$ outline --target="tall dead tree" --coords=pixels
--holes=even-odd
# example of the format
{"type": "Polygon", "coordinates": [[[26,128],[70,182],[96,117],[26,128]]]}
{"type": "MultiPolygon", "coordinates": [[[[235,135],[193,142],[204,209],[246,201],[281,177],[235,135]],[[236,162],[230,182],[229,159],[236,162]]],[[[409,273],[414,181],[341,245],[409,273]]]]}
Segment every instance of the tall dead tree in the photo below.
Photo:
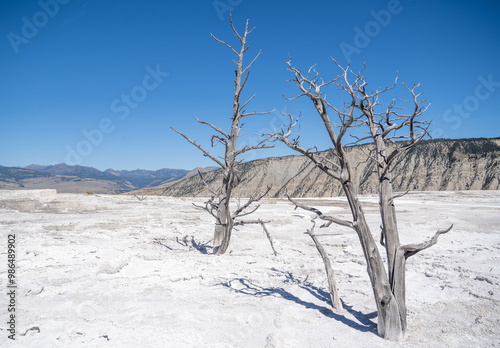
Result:
{"type": "Polygon", "coordinates": [[[229,245],[232,231],[235,226],[247,223],[255,223],[262,224],[262,220],[256,220],[251,222],[235,221],[235,219],[248,215],[259,208],[254,203],[258,202],[270,189],[262,193],[254,193],[245,204],[239,206],[235,211],[231,212],[229,204],[234,189],[241,181],[235,172],[236,166],[242,161],[237,157],[251,150],[274,147],[266,144],[267,138],[254,145],[237,148],[237,141],[242,126],[241,121],[244,117],[268,114],[274,111],[262,112],[246,112],[245,107],[254,98],[255,94],[242,104],[240,102],[241,93],[249,77],[249,69],[260,55],[260,50],[256,56],[245,68],[243,64],[244,53],[248,50],[247,37],[255,28],[248,30],[249,21],[246,22],[244,34],[240,35],[234,26],[230,15],[230,24],[235,36],[239,39],[240,46],[236,48],[212,35],[215,40],[225,45],[237,56],[237,60],[233,60],[236,64],[236,76],[234,81],[235,87],[231,128],[228,132],[208,122],[196,119],[199,123],[209,126],[216,132],[211,138],[211,146],[213,147],[218,143],[224,147],[224,157],[222,158],[214,155],[183,133],[172,128],[176,132],[181,135],[188,141],[202,151],[204,155],[210,158],[222,168],[223,176],[220,191],[212,191],[213,196],[205,205],[204,209],[214,216],[216,220],[214,235],[214,244],[213,253],[219,255],[225,253],[229,245]]]}
{"type": "Polygon", "coordinates": [[[418,143],[428,132],[430,122],[419,119],[429,105],[426,100],[420,100],[421,93],[417,93],[418,84],[411,87],[404,85],[411,98],[411,112],[407,113],[398,105],[402,100],[395,98],[385,105],[379,99],[397,86],[397,77],[393,86],[369,92],[363,73],[366,66],[358,73],[341,66],[332,58],[342,73],[331,81],[325,82],[312,66],[305,75],[298,69],[292,66],[291,59],[287,62],[288,69],[293,75],[292,80],[301,91],[297,96],[288,100],[306,97],[311,100],[326,130],[332,145],[329,157],[314,148],[305,148],[300,145],[298,135],[292,138],[292,130],[297,122],[290,114],[288,126],[272,134],[274,139],[282,142],[292,149],[306,156],[321,170],[332,178],[340,182],[349,204],[352,216],[352,222],[325,215],[317,209],[294,202],[297,207],[315,212],[319,218],[327,221],[326,227],[333,223],[352,228],[358,235],[364,254],[378,312],[378,333],[387,339],[398,340],[403,337],[407,327],[405,289],[405,263],[409,257],[435,244],[439,235],[448,232],[452,227],[437,231],[429,241],[418,244],[402,245],[400,242],[394,200],[400,195],[394,194],[391,167],[396,159],[418,143]],[[387,257],[387,269],[384,265],[383,260],[368,225],[353,182],[352,166],[345,148],[344,139],[348,135],[352,135],[356,140],[349,145],[360,143],[372,143],[370,149],[365,152],[367,159],[375,163],[379,184],[379,198],[381,222],[381,232],[380,243],[385,249],[387,257]],[[321,89],[329,85],[335,86],[346,94],[347,101],[336,105],[327,100],[321,89]],[[353,135],[357,131],[364,136],[353,135]]]}

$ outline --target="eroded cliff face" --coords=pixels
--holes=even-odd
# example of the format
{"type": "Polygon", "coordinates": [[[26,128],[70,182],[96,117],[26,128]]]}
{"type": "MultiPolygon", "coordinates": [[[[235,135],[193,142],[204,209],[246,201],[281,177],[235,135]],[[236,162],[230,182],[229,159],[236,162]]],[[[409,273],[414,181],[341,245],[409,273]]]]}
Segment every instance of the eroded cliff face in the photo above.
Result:
{"type": "MultiPolygon", "coordinates": [[[[395,191],[477,190],[500,190],[500,139],[461,139],[459,140],[435,140],[422,142],[405,154],[399,157],[392,170],[395,191]]],[[[238,168],[238,174],[243,183],[235,191],[235,196],[247,197],[257,190],[263,190],[269,185],[273,186],[268,196],[283,197],[286,189],[293,197],[328,197],[342,195],[340,184],[315,167],[308,159],[302,156],[289,156],[278,158],[269,158],[241,164],[238,168]]],[[[353,169],[354,181],[360,194],[376,193],[378,184],[374,162],[366,159],[365,152],[370,144],[348,148],[347,152],[353,169]]],[[[165,195],[174,196],[206,196],[211,195],[198,175],[170,186],[166,190],[165,195]]],[[[203,174],[205,180],[212,189],[216,190],[221,180],[219,170],[203,174]]]]}

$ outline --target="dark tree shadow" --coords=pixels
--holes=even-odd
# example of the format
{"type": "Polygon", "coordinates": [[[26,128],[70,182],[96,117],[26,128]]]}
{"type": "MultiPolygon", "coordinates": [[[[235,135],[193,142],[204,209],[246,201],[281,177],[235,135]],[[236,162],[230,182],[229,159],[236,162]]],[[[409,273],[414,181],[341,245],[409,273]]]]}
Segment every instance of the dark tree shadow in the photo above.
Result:
{"type": "Polygon", "coordinates": [[[185,247],[192,247],[197,250],[201,253],[207,255],[205,254],[209,254],[208,250],[214,248],[208,244],[212,241],[198,243],[193,236],[190,237],[186,235],[181,239],[180,240],[177,236],[176,238],[176,242],[181,245],[185,247]]]}
{"type": "Polygon", "coordinates": [[[210,254],[212,253],[207,250],[209,249],[213,249],[213,247],[209,245],[210,241],[207,242],[197,243],[194,238],[191,241],[192,247],[193,247],[203,254],[210,254]]]}
{"type": "MultiPolygon", "coordinates": [[[[282,288],[265,288],[252,283],[249,279],[237,278],[221,284],[234,292],[257,297],[278,296],[286,300],[294,302],[307,308],[316,310],[327,317],[337,320],[352,328],[362,332],[377,332],[377,324],[370,320],[378,315],[376,311],[368,314],[363,314],[362,312],[354,310],[352,306],[348,305],[341,299],[344,309],[356,318],[357,322],[346,317],[340,313],[333,312],[329,307],[318,305],[314,303],[305,301],[294,295],[288,291],[282,288]]],[[[286,278],[285,282],[295,283],[301,288],[307,291],[317,299],[329,306],[331,305],[330,297],[329,293],[317,287],[306,281],[302,281],[296,278],[290,272],[284,273],[286,278]]]]}

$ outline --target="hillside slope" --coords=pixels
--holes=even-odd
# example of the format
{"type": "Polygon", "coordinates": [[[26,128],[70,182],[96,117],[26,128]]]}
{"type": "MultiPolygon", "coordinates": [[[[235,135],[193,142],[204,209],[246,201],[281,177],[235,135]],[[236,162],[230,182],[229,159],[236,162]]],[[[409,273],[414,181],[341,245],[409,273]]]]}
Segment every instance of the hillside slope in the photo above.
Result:
{"type": "Polygon", "coordinates": [[[166,168],[154,171],[140,169],[132,170],[119,170],[107,169],[104,173],[119,177],[127,180],[135,186],[139,188],[154,186],[160,185],[162,182],[170,180],[177,180],[185,176],[189,171],[181,169],[169,169],[166,168]]]}
{"type": "MultiPolygon", "coordinates": [[[[395,191],[475,190],[500,190],[500,139],[461,139],[455,140],[439,139],[424,141],[409,151],[406,155],[399,158],[393,169],[395,191]]],[[[263,190],[269,185],[273,186],[268,196],[283,197],[285,188],[294,197],[324,197],[337,196],[342,193],[340,185],[317,168],[304,156],[289,156],[287,157],[262,159],[241,164],[237,170],[238,176],[245,182],[236,189],[236,195],[248,196],[256,190],[263,190]]],[[[377,182],[374,163],[366,160],[363,150],[367,150],[367,144],[346,149],[353,167],[354,181],[362,194],[377,192],[377,182]]],[[[165,196],[207,196],[211,194],[197,175],[174,184],[165,189],[165,196]]],[[[221,179],[221,171],[204,173],[204,178],[212,189],[217,189],[221,179]]]]}

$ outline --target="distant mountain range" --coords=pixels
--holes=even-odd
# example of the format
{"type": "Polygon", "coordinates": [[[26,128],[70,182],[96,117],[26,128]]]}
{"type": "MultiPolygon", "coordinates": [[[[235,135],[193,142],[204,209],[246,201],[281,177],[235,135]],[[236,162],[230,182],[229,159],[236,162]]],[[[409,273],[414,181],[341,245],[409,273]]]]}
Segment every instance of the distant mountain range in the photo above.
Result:
{"type": "MultiPolygon", "coordinates": [[[[197,168],[191,171],[179,169],[163,169],[152,171],[138,169],[130,171],[109,169],[104,172],[91,167],[58,164],[49,166],[33,165],[22,168],[0,166],[0,189],[31,189],[54,188],[61,192],[83,193],[88,192],[107,194],[127,193],[144,194],[164,194],[168,196],[209,196],[210,192],[197,174],[199,170],[213,191],[219,188],[221,180],[221,170],[215,167],[197,168]]],[[[395,189],[400,191],[451,190],[500,190],[500,138],[482,139],[440,139],[423,141],[399,158],[393,169],[394,184],[395,189]]],[[[237,174],[244,183],[236,188],[235,195],[248,196],[256,190],[263,190],[269,185],[273,187],[267,196],[283,197],[285,189],[295,197],[320,197],[337,196],[343,191],[337,182],[328,177],[303,156],[287,156],[262,159],[240,164],[237,168],[237,174]]],[[[376,193],[378,184],[376,179],[374,163],[365,159],[366,144],[347,148],[354,171],[354,181],[360,193],[376,193]]]]}
{"type": "MultiPolygon", "coordinates": [[[[190,176],[198,170],[189,171],[182,169],[162,169],[154,171],[138,169],[134,170],[118,170],[108,169],[104,172],[95,168],[77,165],[72,166],[61,163],[54,165],[38,165],[34,164],[24,167],[8,167],[0,166],[0,189],[29,189],[54,188],[61,192],[83,193],[87,192],[107,194],[123,193],[142,188],[164,186],[190,176]]],[[[217,168],[210,167],[199,169],[204,172],[217,168]]]]}

